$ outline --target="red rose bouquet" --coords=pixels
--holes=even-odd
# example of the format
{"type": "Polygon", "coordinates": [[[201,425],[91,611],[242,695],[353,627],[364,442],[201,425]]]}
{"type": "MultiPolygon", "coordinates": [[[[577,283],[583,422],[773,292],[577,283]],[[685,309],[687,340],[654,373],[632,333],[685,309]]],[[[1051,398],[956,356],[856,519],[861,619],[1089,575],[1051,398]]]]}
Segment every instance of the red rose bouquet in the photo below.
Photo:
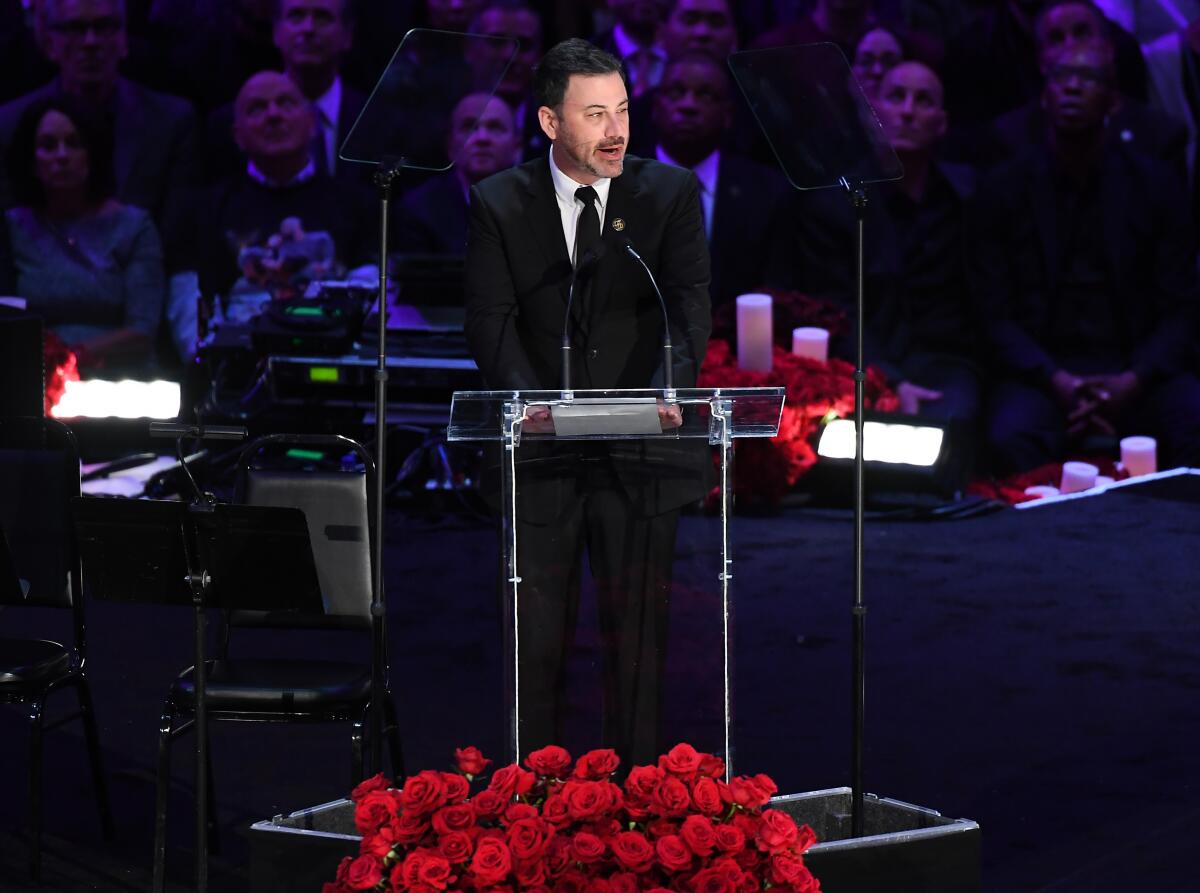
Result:
{"type": "Polygon", "coordinates": [[[343,859],[335,881],[325,883],[323,893],[369,890],[387,893],[755,893],[776,887],[780,893],[817,893],[820,885],[804,865],[803,854],[816,840],[813,831],[781,811],[765,808],[777,788],[767,775],[737,777],[725,783],[723,760],[680,743],[652,765],[634,767],[621,786],[611,781],[620,761],[613,750],[593,750],[575,761],[562,747],[550,746],[529,754],[523,766],[512,764],[496,770],[484,788],[471,795],[471,784],[489,763],[476,748],[457,749],[458,772],[423,771],[406,779],[400,790],[379,774],[353,790],[356,826],[363,836],[359,857],[343,859]]]}

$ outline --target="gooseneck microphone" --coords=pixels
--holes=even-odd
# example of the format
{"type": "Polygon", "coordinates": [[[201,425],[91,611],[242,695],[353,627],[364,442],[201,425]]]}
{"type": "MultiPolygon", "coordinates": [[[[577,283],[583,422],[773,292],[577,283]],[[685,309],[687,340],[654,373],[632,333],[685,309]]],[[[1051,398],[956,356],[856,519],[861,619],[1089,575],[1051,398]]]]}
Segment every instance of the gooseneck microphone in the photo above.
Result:
{"type": "Polygon", "coordinates": [[[561,347],[562,367],[561,379],[564,396],[571,393],[571,348],[569,331],[571,318],[570,314],[575,292],[591,275],[607,250],[607,245],[601,240],[581,257],[573,270],[564,317],[561,347]]]}
{"type": "Polygon", "coordinates": [[[620,243],[624,251],[644,269],[657,296],[662,312],[664,325],[663,348],[664,374],[664,389],[668,399],[673,399],[675,395],[673,380],[673,351],[669,327],[669,319],[664,299],[655,278],[648,265],[634,247],[628,237],[623,237],[620,243]]]}

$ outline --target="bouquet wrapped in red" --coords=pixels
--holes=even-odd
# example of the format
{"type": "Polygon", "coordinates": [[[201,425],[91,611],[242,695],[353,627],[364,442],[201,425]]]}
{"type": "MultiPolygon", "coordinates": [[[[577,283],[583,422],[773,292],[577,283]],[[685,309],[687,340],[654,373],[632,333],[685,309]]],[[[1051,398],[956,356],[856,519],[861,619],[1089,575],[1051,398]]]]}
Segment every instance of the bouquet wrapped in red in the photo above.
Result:
{"type": "Polygon", "coordinates": [[[804,865],[803,854],[816,840],[813,831],[781,811],[764,808],[777,787],[766,775],[741,776],[724,783],[724,761],[679,743],[653,765],[634,767],[621,787],[611,780],[620,762],[614,750],[593,750],[574,762],[565,749],[553,745],[529,754],[524,767],[514,764],[495,770],[485,788],[471,795],[471,782],[490,764],[475,747],[456,750],[458,773],[425,771],[409,777],[399,790],[380,774],[358,786],[353,793],[356,825],[363,837],[359,857],[343,859],[335,881],[325,883],[323,893],[370,890],[382,893],[694,893],[755,893],[776,887],[780,893],[817,893],[820,885],[804,865]]]}

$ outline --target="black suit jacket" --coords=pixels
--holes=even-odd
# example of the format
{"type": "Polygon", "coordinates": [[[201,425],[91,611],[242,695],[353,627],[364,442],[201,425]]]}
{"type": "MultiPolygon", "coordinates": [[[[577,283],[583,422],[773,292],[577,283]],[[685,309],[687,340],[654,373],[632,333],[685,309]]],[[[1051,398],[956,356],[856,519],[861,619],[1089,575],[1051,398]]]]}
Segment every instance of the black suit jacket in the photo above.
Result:
{"type": "Polygon", "coordinates": [[[453,171],[431,177],[424,183],[404,195],[401,201],[396,227],[391,242],[392,250],[399,253],[465,255],[468,227],[468,204],[462,183],[453,171]]]}
{"type": "Polygon", "coordinates": [[[761,288],[771,280],[771,272],[781,267],[786,249],[785,234],[788,228],[786,217],[786,201],[793,190],[783,175],[776,169],[724,150],[720,154],[710,244],[712,267],[712,301],[714,306],[732,302],[739,294],[761,288]]]}
{"type": "MultiPolygon", "coordinates": [[[[603,225],[608,247],[588,285],[572,305],[573,386],[582,389],[622,389],[662,387],[662,310],[644,271],[620,247],[620,239],[627,236],[654,273],[666,303],[674,349],[674,385],[694,387],[711,327],[709,300],[709,259],[696,180],[692,172],[651,161],[627,156],[623,174],[612,180],[603,225]],[[625,222],[622,232],[613,230],[617,220],[625,222]]],[[[561,381],[561,341],[572,269],[547,157],[543,157],[492,176],[472,188],[466,268],[466,337],[488,387],[495,389],[556,389],[561,381]]],[[[703,496],[708,455],[700,441],[672,441],[619,441],[608,444],[580,444],[578,449],[533,443],[521,446],[522,460],[537,470],[522,474],[523,517],[552,524],[561,506],[578,499],[574,478],[585,456],[607,456],[634,507],[646,516],[662,513],[703,496]]]]}
{"type": "MultiPolygon", "coordinates": [[[[1196,247],[1184,182],[1169,164],[1119,145],[1109,145],[1100,176],[1104,242],[1117,325],[1125,343],[1117,346],[1142,381],[1149,384],[1183,370],[1194,334],[1197,299],[1195,263],[1196,247]]],[[[1046,347],[1053,335],[1054,304],[1061,265],[1051,162],[1044,150],[1033,150],[994,171],[981,187],[969,242],[971,283],[995,358],[1005,374],[1037,383],[1045,383],[1058,366],[1046,347]]]]}

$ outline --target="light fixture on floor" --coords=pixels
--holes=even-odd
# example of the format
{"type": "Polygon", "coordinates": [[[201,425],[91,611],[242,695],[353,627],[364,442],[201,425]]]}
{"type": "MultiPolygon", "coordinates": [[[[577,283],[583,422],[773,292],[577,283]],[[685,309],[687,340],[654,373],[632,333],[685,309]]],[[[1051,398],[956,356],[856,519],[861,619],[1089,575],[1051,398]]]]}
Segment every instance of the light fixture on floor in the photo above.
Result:
{"type": "Polygon", "coordinates": [[[84,381],[67,381],[63,395],[50,412],[55,418],[77,418],[172,419],[178,417],[181,399],[179,382],[163,381],[137,381],[133,380],[111,381],[93,379],[84,381]]]}

